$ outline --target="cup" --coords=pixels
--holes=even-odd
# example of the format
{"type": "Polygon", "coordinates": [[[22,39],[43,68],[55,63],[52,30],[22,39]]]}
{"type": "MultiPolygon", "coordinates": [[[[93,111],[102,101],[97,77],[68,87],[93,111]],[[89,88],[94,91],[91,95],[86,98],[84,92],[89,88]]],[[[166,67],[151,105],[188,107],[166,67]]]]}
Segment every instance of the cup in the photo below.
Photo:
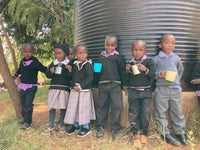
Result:
{"type": "Polygon", "coordinates": [[[132,71],[134,75],[140,74],[140,72],[137,65],[132,65],[132,71]]]}
{"type": "Polygon", "coordinates": [[[174,81],[176,77],[177,73],[172,71],[167,71],[166,74],[165,80],[169,81],[174,82],[174,81]]]}
{"type": "Polygon", "coordinates": [[[56,66],[55,70],[55,74],[61,74],[62,72],[62,67],[60,66],[56,66]]]}
{"type": "Polygon", "coordinates": [[[99,73],[100,73],[102,68],[102,64],[100,63],[94,63],[94,72],[99,73]]]}

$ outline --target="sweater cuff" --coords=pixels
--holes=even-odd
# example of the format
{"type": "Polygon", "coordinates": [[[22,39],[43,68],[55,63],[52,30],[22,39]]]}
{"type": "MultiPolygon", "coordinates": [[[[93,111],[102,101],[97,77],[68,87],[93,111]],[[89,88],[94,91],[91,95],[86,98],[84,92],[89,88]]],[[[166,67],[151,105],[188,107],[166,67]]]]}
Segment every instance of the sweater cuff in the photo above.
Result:
{"type": "Polygon", "coordinates": [[[19,74],[17,73],[14,74],[17,78],[19,74]]]}
{"type": "Polygon", "coordinates": [[[147,67],[146,70],[145,74],[147,75],[149,73],[149,69],[147,67]]]}

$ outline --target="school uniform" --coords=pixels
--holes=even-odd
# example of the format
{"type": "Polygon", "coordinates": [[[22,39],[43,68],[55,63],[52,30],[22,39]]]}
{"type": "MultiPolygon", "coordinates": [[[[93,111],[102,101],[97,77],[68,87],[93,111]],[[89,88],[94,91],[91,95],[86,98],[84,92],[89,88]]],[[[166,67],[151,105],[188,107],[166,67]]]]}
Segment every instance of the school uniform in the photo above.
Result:
{"type": "Polygon", "coordinates": [[[128,87],[128,95],[129,109],[128,116],[131,126],[132,124],[133,135],[138,134],[138,131],[141,130],[141,134],[146,135],[147,135],[150,118],[150,109],[152,98],[152,91],[151,86],[153,81],[155,77],[155,65],[152,59],[147,58],[147,57],[148,56],[144,55],[139,63],[136,63],[136,62],[133,57],[129,62],[130,65],[142,64],[143,65],[147,68],[146,72],[140,70],[140,74],[134,75],[133,74],[132,70],[128,71],[129,72],[126,71],[124,75],[124,87],[128,87]]]}
{"type": "Polygon", "coordinates": [[[167,116],[166,114],[168,110],[172,121],[172,126],[174,130],[175,134],[179,135],[180,134],[184,134],[185,132],[185,118],[182,111],[182,107],[181,94],[182,90],[180,82],[183,72],[184,69],[180,58],[173,52],[172,52],[168,55],[166,55],[161,51],[158,55],[153,58],[154,61],[156,66],[156,78],[155,101],[155,114],[156,120],[158,123],[158,127],[159,131],[162,135],[166,134],[170,134],[170,132],[168,128],[168,123],[167,116]],[[161,71],[172,71],[177,73],[176,77],[174,81],[172,82],[159,77],[159,72],[161,71]]]}
{"type": "Polygon", "coordinates": [[[46,69],[46,67],[41,64],[38,60],[38,59],[33,56],[32,57],[30,60],[26,60],[24,57],[20,62],[20,64],[18,69],[16,73],[15,72],[15,76],[17,76],[21,75],[20,78],[21,83],[19,84],[20,92],[20,97],[22,109],[22,116],[24,119],[24,123],[27,123],[29,126],[32,122],[32,118],[33,108],[34,105],[33,102],[37,88],[37,81],[38,71],[40,71],[44,73],[46,69]]]}
{"type": "Polygon", "coordinates": [[[53,128],[54,126],[54,122],[56,109],[60,109],[61,110],[60,119],[60,126],[63,126],[64,124],[64,118],[68,102],[69,94],[70,90],[69,86],[72,76],[72,75],[68,70],[66,67],[67,64],[68,66],[70,61],[67,59],[66,59],[61,62],[60,63],[57,59],[51,63],[46,72],[46,76],[49,78],[51,78],[51,84],[49,90],[47,106],[47,110],[48,110],[50,114],[49,117],[50,124],[50,128],[53,128]],[[56,67],[61,67],[62,69],[61,73],[57,74],[55,70],[55,73],[51,73],[50,68],[54,67],[56,71],[56,67]]]}
{"type": "Polygon", "coordinates": [[[116,50],[107,56],[106,51],[103,51],[99,57],[99,61],[102,65],[102,69],[99,78],[98,92],[98,96],[97,111],[96,110],[97,116],[97,128],[101,127],[100,126],[104,127],[106,122],[109,108],[110,103],[111,104],[110,121],[111,125],[111,129],[115,131],[115,130],[119,130],[120,126],[120,115],[122,103],[122,89],[121,89],[123,82],[123,76],[125,65],[124,56],[120,54],[116,50]]]}
{"type": "Polygon", "coordinates": [[[83,62],[75,61],[72,70],[72,82],[71,87],[72,89],[70,93],[69,100],[65,117],[64,122],[67,124],[71,124],[78,123],[79,125],[83,125],[91,123],[90,122],[90,120],[94,120],[96,119],[94,106],[92,93],[91,89],[92,87],[93,75],[93,71],[91,62],[87,60],[86,60],[83,62]],[[73,90],[74,86],[78,86],[80,90],[80,91],[73,90]]]}

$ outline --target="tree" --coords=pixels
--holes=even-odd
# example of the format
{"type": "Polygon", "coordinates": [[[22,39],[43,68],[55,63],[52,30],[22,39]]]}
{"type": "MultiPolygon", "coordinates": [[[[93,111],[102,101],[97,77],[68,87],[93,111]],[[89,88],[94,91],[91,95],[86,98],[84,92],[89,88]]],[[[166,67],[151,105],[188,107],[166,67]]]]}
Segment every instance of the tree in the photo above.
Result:
{"type": "Polygon", "coordinates": [[[16,84],[15,84],[13,79],[11,75],[11,73],[9,69],[5,58],[2,44],[1,39],[0,40],[0,72],[2,76],[6,86],[8,89],[8,91],[14,106],[16,114],[16,116],[21,118],[22,117],[21,114],[21,105],[19,99],[20,101],[20,96],[18,91],[17,88],[16,84]]]}

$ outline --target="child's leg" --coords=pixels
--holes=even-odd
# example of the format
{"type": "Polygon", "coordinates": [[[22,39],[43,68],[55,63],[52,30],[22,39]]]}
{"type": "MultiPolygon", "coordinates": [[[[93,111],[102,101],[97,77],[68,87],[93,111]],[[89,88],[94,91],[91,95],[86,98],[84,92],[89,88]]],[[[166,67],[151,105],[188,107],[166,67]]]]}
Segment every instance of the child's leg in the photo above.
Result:
{"type": "Polygon", "coordinates": [[[156,118],[156,122],[158,127],[159,132],[163,135],[166,134],[170,134],[170,132],[167,126],[168,126],[168,123],[167,114],[166,114],[169,107],[170,91],[169,87],[165,86],[157,86],[155,90],[155,111],[154,113],[156,118]]]}
{"type": "Polygon", "coordinates": [[[25,106],[26,92],[27,91],[21,90],[20,91],[20,99],[22,108],[22,112],[20,113],[22,113],[22,117],[25,118],[25,110],[24,112],[25,107],[24,104],[25,106]]]}
{"type": "Polygon", "coordinates": [[[26,123],[31,124],[32,122],[32,118],[33,108],[34,104],[33,106],[33,101],[35,96],[36,90],[37,92],[37,87],[35,86],[31,87],[33,88],[27,89],[26,93],[25,102],[23,106],[24,106],[24,117],[25,115],[24,119],[26,123]]]}
{"type": "Polygon", "coordinates": [[[49,128],[54,128],[54,122],[56,113],[56,109],[51,109],[49,112],[49,128]]]}
{"type": "Polygon", "coordinates": [[[120,115],[122,104],[122,92],[121,87],[120,85],[116,83],[112,83],[111,85],[111,89],[109,90],[110,94],[111,104],[111,110],[110,114],[111,128],[114,132],[115,131],[119,130],[120,126],[120,115]]]}
{"type": "Polygon", "coordinates": [[[66,110],[67,109],[61,109],[60,112],[60,127],[64,126],[64,121],[66,110]]]}
{"type": "Polygon", "coordinates": [[[139,92],[134,89],[129,89],[128,99],[129,105],[128,117],[132,127],[133,133],[134,134],[138,134],[138,132],[140,125],[140,115],[139,117],[140,111],[140,105],[139,92]]]}
{"type": "Polygon", "coordinates": [[[198,98],[198,101],[200,105],[200,96],[196,97],[198,98]]]}
{"type": "Polygon", "coordinates": [[[107,119],[109,106],[109,95],[107,89],[107,88],[104,84],[100,84],[98,88],[98,100],[96,112],[97,118],[97,122],[96,126],[98,127],[103,126],[103,128],[105,124],[107,119]]]}
{"type": "Polygon", "coordinates": [[[182,106],[181,91],[182,91],[181,88],[177,88],[179,89],[171,89],[171,100],[169,102],[169,112],[172,122],[172,126],[174,130],[175,134],[184,134],[185,132],[185,117],[182,111],[182,106]]]}
{"type": "Polygon", "coordinates": [[[152,98],[152,93],[149,91],[144,91],[143,94],[143,96],[146,96],[142,99],[141,100],[141,113],[140,117],[141,121],[141,125],[140,129],[142,130],[142,133],[140,134],[147,135],[148,131],[148,129],[150,118],[150,109],[152,98]]]}

